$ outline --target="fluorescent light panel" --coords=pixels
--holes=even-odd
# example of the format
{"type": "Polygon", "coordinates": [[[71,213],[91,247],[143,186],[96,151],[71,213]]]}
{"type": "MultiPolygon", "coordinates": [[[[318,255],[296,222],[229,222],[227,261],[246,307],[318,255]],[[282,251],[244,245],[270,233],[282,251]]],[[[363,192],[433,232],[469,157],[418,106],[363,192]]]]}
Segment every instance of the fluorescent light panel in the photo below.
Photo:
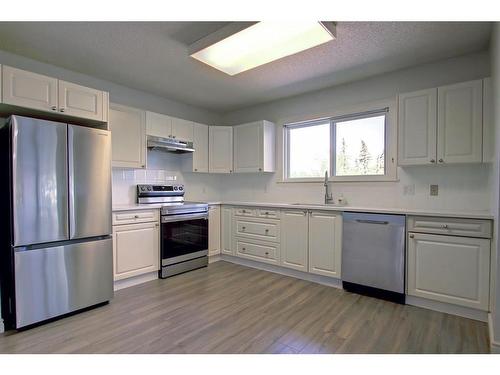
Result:
{"type": "Polygon", "coordinates": [[[317,21],[281,22],[261,21],[205,48],[192,54],[192,57],[230,75],[234,75],[256,67],[319,45],[332,40],[335,38],[323,24],[317,21]]]}

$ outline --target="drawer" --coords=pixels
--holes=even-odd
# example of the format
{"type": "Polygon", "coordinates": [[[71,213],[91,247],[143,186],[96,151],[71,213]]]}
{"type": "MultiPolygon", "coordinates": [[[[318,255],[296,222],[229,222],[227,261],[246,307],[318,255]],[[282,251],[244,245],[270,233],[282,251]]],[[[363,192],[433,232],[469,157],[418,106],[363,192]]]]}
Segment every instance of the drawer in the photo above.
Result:
{"type": "Polygon", "coordinates": [[[235,224],[234,227],[235,235],[239,236],[243,236],[262,240],[267,241],[279,242],[280,238],[280,226],[278,221],[266,221],[248,220],[237,218],[234,220],[235,224]]]}
{"type": "Polygon", "coordinates": [[[156,210],[145,210],[127,211],[113,212],[113,225],[131,224],[136,223],[148,222],[159,221],[159,210],[155,209],[156,210]]]}
{"type": "Polygon", "coordinates": [[[470,237],[491,238],[492,234],[492,226],[490,220],[451,218],[430,217],[420,216],[409,216],[407,220],[407,227],[410,232],[443,234],[470,237]]]}
{"type": "Polygon", "coordinates": [[[267,218],[279,219],[279,211],[277,210],[262,209],[258,209],[257,211],[257,215],[258,217],[267,218]]]}
{"type": "Polygon", "coordinates": [[[259,241],[248,240],[243,238],[235,237],[235,243],[236,255],[242,257],[258,261],[262,261],[268,263],[273,263],[277,264],[279,257],[279,244],[272,244],[259,241]]]}
{"type": "Polygon", "coordinates": [[[252,208],[235,208],[234,211],[234,215],[236,216],[255,217],[257,216],[257,210],[252,208]]]}

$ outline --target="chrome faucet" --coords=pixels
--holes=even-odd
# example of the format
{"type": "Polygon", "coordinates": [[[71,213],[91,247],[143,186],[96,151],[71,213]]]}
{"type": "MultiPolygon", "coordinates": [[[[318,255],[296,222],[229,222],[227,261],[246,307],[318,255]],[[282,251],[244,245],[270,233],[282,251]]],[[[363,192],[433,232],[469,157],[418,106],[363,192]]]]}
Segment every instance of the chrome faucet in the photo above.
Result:
{"type": "Polygon", "coordinates": [[[328,171],[325,171],[325,175],[324,184],[325,190],[324,203],[327,204],[333,202],[333,197],[331,192],[329,192],[328,179],[328,171]]]}

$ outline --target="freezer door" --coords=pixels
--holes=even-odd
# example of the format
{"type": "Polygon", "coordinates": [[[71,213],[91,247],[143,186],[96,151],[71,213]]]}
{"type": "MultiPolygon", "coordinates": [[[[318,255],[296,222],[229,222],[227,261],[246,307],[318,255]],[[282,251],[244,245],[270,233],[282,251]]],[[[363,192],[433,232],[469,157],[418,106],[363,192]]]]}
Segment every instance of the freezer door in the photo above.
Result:
{"type": "Polygon", "coordinates": [[[53,122],[18,116],[12,116],[10,121],[11,141],[13,232],[13,246],[19,246],[64,240],[68,239],[68,185],[67,162],[67,124],[53,122]]]}
{"type": "Polygon", "coordinates": [[[111,133],[108,131],[72,125],[68,125],[68,134],[69,192],[70,235],[71,239],[85,238],[110,234],[112,233],[111,196],[111,133]]]}
{"type": "Polygon", "coordinates": [[[27,250],[23,248],[15,250],[14,259],[15,275],[16,329],[103,302],[109,301],[113,297],[112,238],[76,243],[59,246],[27,250]]]}
{"type": "Polygon", "coordinates": [[[405,216],[363,213],[347,213],[343,213],[342,260],[342,280],[353,283],[400,293],[404,293],[405,237],[405,216]]]}

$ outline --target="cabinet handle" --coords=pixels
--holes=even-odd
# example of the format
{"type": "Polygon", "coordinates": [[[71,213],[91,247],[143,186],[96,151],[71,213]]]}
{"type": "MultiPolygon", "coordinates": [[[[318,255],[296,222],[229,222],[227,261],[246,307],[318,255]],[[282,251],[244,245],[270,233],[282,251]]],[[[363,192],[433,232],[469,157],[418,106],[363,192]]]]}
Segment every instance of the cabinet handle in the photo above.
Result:
{"type": "Polygon", "coordinates": [[[54,111],[58,110],[57,109],[57,106],[53,106],[50,108],[54,111]]]}
{"type": "Polygon", "coordinates": [[[265,233],[268,234],[269,233],[269,229],[265,229],[265,233]]]}
{"type": "Polygon", "coordinates": [[[442,224],[442,228],[447,229],[448,227],[448,225],[446,224],[442,224]]]}
{"type": "Polygon", "coordinates": [[[243,231],[247,228],[243,226],[242,228],[242,232],[243,231]]]}
{"type": "Polygon", "coordinates": [[[439,159],[439,162],[442,163],[445,161],[443,159],[439,159]]]}
{"type": "Polygon", "coordinates": [[[265,255],[268,256],[269,254],[269,252],[265,252],[265,255]]]}
{"type": "Polygon", "coordinates": [[[139,215],[134,215],[134,218],[138,219],[139,217],[139,215]]]}
{"type": "Polygon", "coordinates": [[[194,170],[195,172],[199,170],[197,169],[196,167],[194,170]]]}
{"type": "Polygon", "coordinates": [[[174,140],[176,137],[174,134],[173,136],[174,140]]]}
{"type": "Polygon", "coordinates": [[[262,168],[259,168],[259,171],[262,171],[262,168]]]}
{"type": "Polygon", "coordinates": [[[60,112],[65,112],[65,108],[60,108],[60,112]]]}
{"type": "Polygon", "coordinates": [[[244,246],[242,249],[242,252],[246,251],[246,248],[244,246]]]}
{"type": "Polygon", "coordinates": [[[414,238],[414,234],[409,234],[410,239],[411,238],[414,238]]]}
{"type": "Polygon", "coordinates": [[[171,138],[172,138],[172,134],[169,134],[168,137],[171,138]]]}
{"type": "Polygon", "coordinates": [[[228,171],[231,173],[234,171],[230,170],[228,171]]]}
{"type": "Polygon", "coordinates": [[[157,223],[154,225],[157,227],[159,227],[159,224],[157,223]]]}
{"type": "Polygon", "coordinates": [[[265,212],[265,215],[269,215],[269,212],[265,212]]]}
{"type": "Polygon", "coordinates": [[[431,159],[430,161],[431,163],[435,163],[435,159],[431,159]]]}

